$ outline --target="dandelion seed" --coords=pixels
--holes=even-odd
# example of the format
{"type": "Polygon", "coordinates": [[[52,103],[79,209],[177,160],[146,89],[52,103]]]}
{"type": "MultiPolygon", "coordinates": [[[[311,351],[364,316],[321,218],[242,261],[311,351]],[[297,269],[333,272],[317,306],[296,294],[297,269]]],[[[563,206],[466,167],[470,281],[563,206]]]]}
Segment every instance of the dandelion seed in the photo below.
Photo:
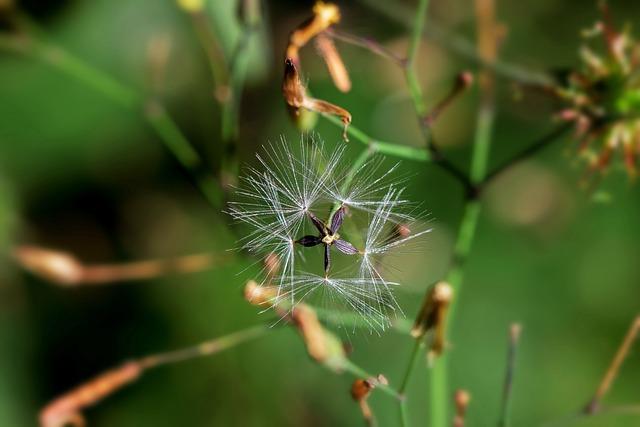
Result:
{"type": "Polygon", "coordinates": [[[272,306],[291,310],[304,301],[330,305],[339,312],[356,312],[374,329],[383,329],[389,325],[389,317],[401,312],[393,294],[398,282],[386,279],[382,261],[385,256],[428,232],[419,227],[411,211],[412,205],[402,197],[403,189],[397,186],[403,181],[393,181],[391,176],[398,166],[378,174],[382,164],[377,160],[366,163],[358,171],[346,171],[343,147],[328,152],[322,143],[311,137],[310,141],[301,140],[298,156],[285,141],[266,147],[263,154],[257,155],[259,167],[249,168],[237,192],[240,200],[231,203],[228,211],[236,220],[249,226],[251,230],[240,242],[240,247],[253,253],[279,259],[279,272],[265,271],[265,280],[277,289],[272,306]]]}

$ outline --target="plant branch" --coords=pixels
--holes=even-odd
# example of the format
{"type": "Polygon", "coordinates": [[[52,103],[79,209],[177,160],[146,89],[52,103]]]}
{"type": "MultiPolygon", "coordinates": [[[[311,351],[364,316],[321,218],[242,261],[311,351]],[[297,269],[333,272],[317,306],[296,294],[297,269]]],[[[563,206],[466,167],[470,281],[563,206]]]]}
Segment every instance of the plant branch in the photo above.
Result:
{"type": "Polygon", "coordinates": [[[601,401],[608,391],[616,378],[623,362],[626,358],[640,330],[640,314],[632,322],[627,333],[624,338],[610,365],[600,383],[594,395],[583,411],[586,414],[590,415],[599,411],[601,401]]]}
{"type": "Polygon", "coordinates": [[[12,252],[12,256],[21,267],[46,280],[62,286],[100,285],[126,281],[150,279],[174,273],[188,273],[202,271],[210,268],[222,259],[229,258],[229,255],[208,253],[189,255],[165,259],[155,259],[120,263],[100,264],[85,264],[74,256],[66,252],[34,246],[22,245],[15,248],[12,252]]]}
{"type": "MultiPolygon", "coordinates": [[[[359,142],[368,147],[372,154],[377,153],[383,154],[403,159],[424,162],[431,160],[431,155],[426,149],[403,145],[399,145],[387,142],[377,140],[369,136],[358,128],[350,124],[347,131],[349,135],[359,142]]],[[[323,114],[324,118],[341,128],[344,126],[340,119],[331,115],[323,114]]]]}
{"type": "Polygon", "coordinates": [[[517,349],[521,331],[521,326],[518,324],[512,324],[509,333],[509,342],[507,360],[507,364],[503,390],[502,402],[500,418],[498,424],[499,427],[508,427],[510,415],[512,396],[513,380],[515,372],[516,358],[517,349]]]}
{"type": "Polygon", "coordinates": [[[332,28],[329,28],[323,32],[336,40],[366,49],[372,53],[388,60],[400,67],[406,67],[406,60],[385,47],[378,42],[372,39],[358,36],[332,28]]]}
{"type": "MultiPolygon", "coordinates": [[[[415,63],[416,58],[421,41],[429,3],[429,0],[419,0],[418,7],[415,13],[415,17],[413,22],[412,31],[409,48],[407,53],[407,57],[405,69],[405,76],[413,102],[420,120],[424,119],[427,114],[427,109],[424,100],[421,87],[417,78],[415,63]]],[[[431,142],[427,139],[427,145],[431,142]]]]}
{"type": "Polygon", "coordinates": [[[55,399],[45,406],[40,412],[40,423],[42,427],[55,427],[69,424],[78,425],[85,425],[81,412],[88,407],[94,405],[124,387],[138,380],[145,371],[165,365],[181,362],[198,357],[210,356],[261,336],[272,329],[264,325],[258,325],[190,347],[179,350],[156,354],[128,362],[120,366],[99,375],[55,399]]]}
{"type": "Polygon", "coordinates": [[[553,130],[549,133],[536,140],[503,164],[497,167],[488,174],[482,183],[482,188],[486,187],[489,184],[496,178],[515,165],[531,157],[547,147],[556,140],[565,134],[572,126],[569,124],[565,124],[553,130]]]}
{"type": "MultiPolygon", "coordinates": [[[[471,163],[470,180],[475,189],[485,179],[488,167],[491,139],[495,113],[494,98],[494,76],[491,70],[485,68],[480,74],[480,104],[478,112],[471,163]]],[[[464,266],[469,253],[475,236],[480,212],[480,204],[476,197],[477,193],[467,194],[467,200],[454,249],[452,266],[445,280],[453,287],[454,297],[450,303],[448,315],[445,321],[448,326],[454,321],[464,275],[464,266]]],[[[495,10],[494,0],[475,0],[476,11],[478,46],[479,55],[488,62],[494,62],[497,57],[497,50],[495,10]]],[[[432,391],[432,427],[444,427],[448,421],[448,352],[445,352],[434,364],[431,377],[432,391]]],[[[446,334],[450,335],[451,327],[445,327],[446,334]]],[[[449,339],[445,337],[445,344],[449,339]]]]}
{"type": "MultiPolygon", "coordinates": [[[[521,66],[500,60],[488,61],[479,55],[473,42],[460,35],[450,32],[434,21],[428,19],[426,28],[424,32],[425,37],[433,39],[454,53],[473,62],[483,68],[492,70],[496,75],[525,85],[541,87],[548,87],[554,84],[553,78],[545,73],[531,71],[521,66]]],[[[363,4],[409,29],[412,29],[412,21],[415,11],[397,1],[358,0],[363,4]]]]}
{"type": "Polygon", "coordinates": [[[400,401],[400,416],[401,426],[406,427],[410,426],[407,404],[406,392],[411,376],[419,359],[419,355],[421,354],[421,350],[424,346],[424,339],[415,339],[412,351],[399,389],[399,393],[403,396],[403,400],[400,401]]]}

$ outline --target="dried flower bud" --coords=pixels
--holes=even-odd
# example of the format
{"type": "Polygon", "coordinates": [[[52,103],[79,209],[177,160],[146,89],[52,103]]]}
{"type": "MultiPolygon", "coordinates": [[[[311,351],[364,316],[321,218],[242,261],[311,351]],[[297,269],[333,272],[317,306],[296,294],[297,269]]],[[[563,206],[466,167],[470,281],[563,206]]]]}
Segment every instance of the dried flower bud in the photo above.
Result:
{"type": "Polygon", "coordinates": [[[327,66],[329,73],[336,87],[343,92],[348,92],[351,88],[351,81],[348,72],[336,47],[332,39],[326,35],[320,34],[316,39],[316,45],[327,66]]]}
{"type": "Polygon", "coordinates": [[[447,283],[442,281],[435,284],[427,293],[420,312],[414,324],[411,335],[417,339],[419,339],[426,335],[428,331],[433,331],[433,335],[431,339],[430,348],[428,355],[432,358],[440,355],[444,349],[445,345],[445,335],[446,316],[449,305],[453,296],[453,288],[447,283]]]}
{"type": "Polygon", "coordinates": [[[333,334],[329,331],[325,329],[319,321],[315,312],[312,308],[304,304],[298,304],[291,312],[291,320],[298,329],[305,343],[309,356],[319,363],[338,373],[342,371],[346,357],[344,348],[341,341],[333,334]]]}
{"type": "Polygon", "coordinates": [[[367,401],[371,391],[379,384],[388,385],[387,379],[381,373],[377,378],[361,379],[356,379],[353,383],[351,389],[351,396],[359,405],[363,415],[363,417],[368,424],[372,424],[373,420],[373,415],[367,401]]]}
{"type": "Polygon", "coordinates": [[[49,403],[40,413],[40,423],[41,427],[62,427],[66,425],[83,426],[85,423],[80,411],[96,403],[128,384],[136,380],[142,372],[140,365],[134,362],[129,362],[120,367],[104,373],[49,403]]]}
{"type": "Polygon", "coordinates": [[[297,27],[289,36],[289,42],[286,53],[287,57],[292,59],[296,64],[299,64],[299,49],[306,45],[311,39],[321,32],[340,21],[340,10],[335,4],[318,1],[313,8],[314,16],[297,27]]]}
{"type": "Polygon", "coordinates": [[[370,381],[363,379],[356,379],[353,383],[351,389],[351,395],[354,400],[357,401],[367,398],[370,392],[374,388],[370,381]]]}
{"type": "Polygon", "coordinates": [[[31,246],[20,246],[15,249],[13,254],[18,263],[24,268],[34,274],[46,280],[63,285],[76,285],[82,280],[83,272],[82,264],[74,257],[68,253],[31,246]]]}
{"type": "Polygon", "coordinates": [[[347,134],[347,129],[352,120],[351,114],[343,108],[323,100],[313,98],[308,96],[306,89],[302,83],[297,68],[292,58],[285,59],[285,68],[282,89],[283,94],[286,104],[291,108],[290,112],[294,117],[298,115],[300,109],[304,109],[320,113],[336,115],[340,117],[344,125],[343,136],[344,141],[348,141],[347,134]]]}
{"type": "Polygon", "coordinates": [[[449,93],[439,102],[435,106],[425,118],[424,121],[427,126],[432,126],[446,108],[450,106],[453,101],[468,88],[473,84],[474,78],[472,73],[468,71],[459,73],[449,93]]]}
{"type": "Polygon", "coordinates": [[[267,305],[272,305],[277,297],[277,288],[270,286],[260,286],[257,282],[253,280],[249,280],[246,284],[244,288],[244,296],[245,300],[251,304],[256,306],[267,305]]]}
{"type": "Polygon", "coordinates": [[[457,389],[454,396],[454,401],[456,409],[456,412],[453,425],[456,427],[464,427],[465,421],[466,411],[471,398],[469,393],[465,390],[461,389],[457,389]]]}

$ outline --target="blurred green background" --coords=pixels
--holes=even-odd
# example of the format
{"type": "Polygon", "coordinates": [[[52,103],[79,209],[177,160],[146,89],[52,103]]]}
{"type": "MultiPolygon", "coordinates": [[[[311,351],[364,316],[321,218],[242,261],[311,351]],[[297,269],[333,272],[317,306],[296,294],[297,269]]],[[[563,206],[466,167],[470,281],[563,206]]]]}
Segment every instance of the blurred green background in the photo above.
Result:
{"type": "MultiPolygon", "coordinates": [[[[632,318],[640,311],[640,189],[614,169],[598,187],[609,201],[597,204],[578,184],[584,168],[574,160],[574,145],[565,138],[504,175],[487,192],[477,237],[467,267],[451,344],[451,386],[470,390],[469,426],[495,425],[498,417],[509,323],[522,322],[523,332],[514,389],[513,426],[539,425],[577,410],[590,398],[632,318]]],[[[236,245],[229,218],[209,206],[139,113],[126,110],[80,82],[31,57],[0,51],[0,244],[7,255],[16,244],[27,243],[67,250],[87,262],[115,262],[231,249],[236,245]]],[[[0,282],[0,426],[35,426],[38,410],[52,398],[95,374],[132,357],[188,345],[267,320],[242,299],[243,284],[257,273],[251,259],[241,257],[207,272],[109,286],[62,289],[18,269],[8,256],[2,259],[0,282]]],[[[290,328],[278,328],[266,337],[218,355],[149,372],[141,380],[85,412],[90,426],[307,426],[362,425],[360,411],[348,394],[352,378],[330,374],[309,359],[299,338],[290,328]]],[[[219,107],[213,100],[211,74],[188,15],[171,1],[31,0],[19,4],[46,32],[48,39],[144,94],[154,90],[213,172],[219,171],[222,149],[219,107]],[[164,40],[170,47],[163,80],[152,89],[149,50],[154,41],[164,40]]],[[[350,94],[335,90],[313,45],[303,51],[304,74],[314,95],[350,109],[355,125],[378,138],[416,146],[421,140],[402,74],[396,67],[361,49],[338,44],[354,81],[350,94]]],[[[289,31],[310,15],[311,1],[266,1],[263,29],[251,37],[251,62],[240,115],[238,149],[242,162],[252,162],[261,145],[282,137],[295,142],[301,137],[287,117],[280,92],[282,55],[289,31]]],[[[498,18],[509,30],[500,54],[503,59],[540,72],[578,64],[579,31],[598,19],[594,1],[523,0],[518,2],[498,1],[498,18]]],[[[402,172],[411,176],[408,193],[428,210],[435,232],[429,236],[423,252],[403,258],[404,280],[397,297],[408,318],[414,317],[426,286],[444,275],[463,200],[458,184],[436,167],[403,161],[402,172]]],[[[498,110],[491,165],[497,165],[555,126],[550,116],[559,107],[549,98],[499,79],[498,110]]],[[[392,330],[380,336],[362,330],[356,334],[337,331],[353,348],[353,360],[373,373],[384,373],[393,385],[399,382],[413,343],[392,330]]],[[[422,45],[417,66],[429,106],[445,95],[456,73],[476,65],[431,39],[422,45]]],[[[476,96],[472,90],[448,109],[434,129],[440,143],[456,164],[466,168],[475,120],[476,96]]],[[[361,2],[339,2],[344,15],[339,29],[380,40],[401,54],[407,47],[407,29],[361,2]]],[[[474,17],[472,0],[431,1],[430,18],[445,30],[474,40],[474,17]]],[[[228,53],[240,36],[234,2],[208,1],[207,14],[228,53]]],[[[640,363],[636,349],[627,361],[606,402],[616,404],[639,402],[640,363]]],[[[414,426],[428,423],[428,371],[418,368],[409,389],[409,406],[414,426]]],[[[397,405],[386,396],[375,392],[369,401],[382,426],[396,425],[397,405]]],[[[640,416],[601,416],[576,423],[587,426],[640,426],[640,416]]],[[[640,2],[611,1],[616,20],[638,23],[640,2]]],[[[316,130],[329,146],[342,143],[339,129],[321,119],[316,130]]],[[[360,148],[355,141],[348,149],[351,156],[360,148]]]]}

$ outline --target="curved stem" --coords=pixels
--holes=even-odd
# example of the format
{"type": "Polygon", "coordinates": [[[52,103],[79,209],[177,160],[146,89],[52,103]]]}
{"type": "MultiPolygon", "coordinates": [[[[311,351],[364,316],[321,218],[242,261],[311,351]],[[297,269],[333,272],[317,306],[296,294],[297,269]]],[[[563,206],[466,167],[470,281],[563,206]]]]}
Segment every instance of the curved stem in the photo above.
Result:
{"type": "Polygon", "coordinates": [[[424,341],[420,339],[414,340],[414,344],[399,390],[399,393],[403,396],[403,400],[400,401],[400,418],[401,426],[406,427],[410,426],[407,404],[406,392],[411,376],[419,358],[421,351],[424,346],[424,341]]]}
{"type": "MultiPolygon", "coordinates": [[[[378,153],[409,160],[425,162],[431,160],[431,155],[426,149],[403,145],[399,145],[374,139],[353,125],[350,125],[347,131],[349,135],[359,142],[367,146],[372,153],[378,153]]],[[[324,118],[341,128],[344,126],[342,122],[339,118],[330,115],[322,114],[324,118]]]]}

